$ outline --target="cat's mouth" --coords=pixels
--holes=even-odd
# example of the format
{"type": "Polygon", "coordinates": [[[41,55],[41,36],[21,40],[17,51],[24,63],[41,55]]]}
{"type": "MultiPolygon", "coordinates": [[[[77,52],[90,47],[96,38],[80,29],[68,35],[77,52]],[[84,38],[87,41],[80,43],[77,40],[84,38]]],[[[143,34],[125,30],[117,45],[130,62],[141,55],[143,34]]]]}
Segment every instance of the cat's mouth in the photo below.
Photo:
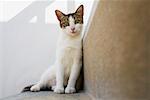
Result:
{"type": "Polygon", "coordinates": [[[77,32],[75,31],[71,31],[72,34],[75,34],[77,32]]]}

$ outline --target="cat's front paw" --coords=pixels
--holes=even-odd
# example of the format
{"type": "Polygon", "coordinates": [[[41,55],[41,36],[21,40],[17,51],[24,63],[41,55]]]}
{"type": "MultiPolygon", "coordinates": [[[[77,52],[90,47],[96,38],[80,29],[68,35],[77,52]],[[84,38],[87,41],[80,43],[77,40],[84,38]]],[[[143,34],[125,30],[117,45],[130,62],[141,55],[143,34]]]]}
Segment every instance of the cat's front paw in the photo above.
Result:
{"type": "Polygon", "coordinates": [[[65,92],[65,93],[69,94],[77,92],[76,91],[76,89],[72,87],[66,87],[65,92]]]}
{"type": "Polygon", "coordinates": [[[50,88],[54,91],[56,87],[57,86],[53,86],[50,88]]]}
{"type": "Polygon", "coordinates": [[[40,87],[37,85],[35,85],[31,87],[30,90],[30,91],[35,92],[36,92],[40,91],[40,87]]]}
{"type": "Polygon", "coordinates": [[[59,88],[61,87],[57,88],[59,87],[55,87],[54,92],[60,94],[64,93],[64,88],[63,87],[59,88]]]}

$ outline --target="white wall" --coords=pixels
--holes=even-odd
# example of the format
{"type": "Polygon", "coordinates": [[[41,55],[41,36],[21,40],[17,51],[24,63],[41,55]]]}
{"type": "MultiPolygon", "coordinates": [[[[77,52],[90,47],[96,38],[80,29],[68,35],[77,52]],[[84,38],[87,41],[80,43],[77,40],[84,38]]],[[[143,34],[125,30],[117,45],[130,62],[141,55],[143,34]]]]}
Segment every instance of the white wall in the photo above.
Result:
{"type": "MultiPolygon", "coordinates": [[[[54,10],[57,8],[67,13],[67,9],[68,8],[63,5],[62,7],[62,1],[60,2],[61,1],[56,2],[51,5],[49,4],[53,3],[48,1],[42,2],[40,1],[31,3],[32,0],[28,2],[26,0],[26,5],[24,1],[19,2],[18,0],[15,6],[15,2],[5,2],[5,7],[3,7],[4,11],[3,16],[3,18],[0,18],[0,28],[4,27],[0,31],[0,98],[12,95],[20,92],[23,87],[36,82],[40,79],[39,78],[43,72],[45,70],[54,62],[55,58],[55,53],[57,37],[59,34],[59,27],[58,22],[55,16],[54,10]],[[13,17],[9,17],[10,11],[9,9],[11,9],[11,14],[13,11],[15,15],[10,15],[13,17]],[[19,5],[18,9],[21,11],[14,10],[12,8],[17,7],[17,5],[19,5]],[[31,21],[32,18],[36,18],[34,19],[31,21]],[[19,6],[21,5],[24,6],[24,7],[19,6]],[[6,5],[9,4],[10,6],[6,5]]],[[[76,4],[72,7],[76,8],[79,4],[84,4],[85,8],[85,21],[87,24],[88,20],[88,16],[90,16],[90,14],[92,3],[91,1],[78,0],[77,2],[71,4],[76,4]]]]}
{"type": "MultiPolygon", "coordinates": [[[[2,71],[3,72],[2,70],[3,64],[2,65],[3,61],[2,62],[3,57],[2,50],[3,52],[2,48],[3,50],[2,43],[2,26],[0,24],[0,87],[2,87],[2,81],[1,83],[3,76],[1,75],[3,75],[2,71]]],[[[0,97],[2,97],[2,89],[0,89],[0,97]]]]}

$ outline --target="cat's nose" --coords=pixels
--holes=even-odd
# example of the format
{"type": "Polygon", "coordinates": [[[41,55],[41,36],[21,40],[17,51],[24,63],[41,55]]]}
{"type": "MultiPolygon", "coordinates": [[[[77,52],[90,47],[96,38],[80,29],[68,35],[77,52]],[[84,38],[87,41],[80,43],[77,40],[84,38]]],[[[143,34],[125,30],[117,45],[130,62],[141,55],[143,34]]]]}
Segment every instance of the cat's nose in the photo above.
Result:
{"type": "Polygon", "coordinates": [[[75,27],[71,27],[71,30],[74,31],[75,29],[75,27]]]}

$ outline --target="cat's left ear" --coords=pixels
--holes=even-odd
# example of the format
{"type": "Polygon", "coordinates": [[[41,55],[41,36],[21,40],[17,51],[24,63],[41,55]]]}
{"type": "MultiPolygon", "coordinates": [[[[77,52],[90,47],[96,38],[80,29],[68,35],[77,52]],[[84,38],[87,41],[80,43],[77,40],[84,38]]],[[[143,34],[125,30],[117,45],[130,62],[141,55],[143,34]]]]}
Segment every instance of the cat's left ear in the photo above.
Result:
{"type": "Polygon", "coordinates": [[[65,14],[58,10],[55,10],[55,14],[56,14],[58,20],[61,21],[61,18],[65,16],[65,14]]]}
{"type": "Polygon", "coordinates": [[[75,13],[76,13],[82,16],[84,15],[84,6],[82,5],[80,5],[77,9],[75,13]]]}

